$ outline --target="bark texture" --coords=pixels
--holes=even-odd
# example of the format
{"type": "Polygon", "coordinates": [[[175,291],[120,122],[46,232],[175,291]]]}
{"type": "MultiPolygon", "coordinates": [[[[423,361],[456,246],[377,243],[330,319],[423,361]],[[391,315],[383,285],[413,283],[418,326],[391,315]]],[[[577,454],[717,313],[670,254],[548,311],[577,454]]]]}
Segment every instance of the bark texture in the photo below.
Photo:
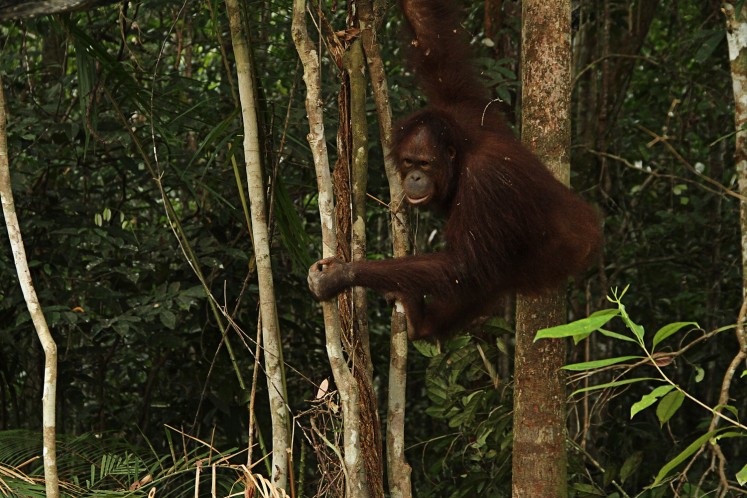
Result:
{"type": "MultiPolygon", "coordinates": [[[[323,100],[321,92],[321,72],[317,47],[310,39],[306,23],[306,0],[293,0],[292,36],[304,69],[303,77],[307,90],[305,103],[311,132],[307,136],[313,156],[319,192],[318,202],[322,229],[322,254],[324,258],[336,255],[337,241],[335,226],[334,203],[328,153],[325,140],[323,117],[323,100]]],[[[359,394],[356,380],[349,367],[342,347],[339,316],[337,310],[337,304],[333,299],[322,303],[325,327],[327,353],[334,378],[341,400],[344,424],[342,464],[345,472],[345,498],[368,498],[369,494],[365,467],[358,443],[360,432],[359,394]]]]}
{"type": "Polygon", "coordinates": [[[284,490],[287,486],[289,477],[290,435],[289,413],[285,401],[287,397],[282,350],[276,304],[269,245],[269,236],[259,141],[259,135],[256,102],[257,98],[248,27],[238,0],[227,0],[226,4],[236,65],[244,131],[244,150],[251,214],[254,249],[258,279],[262,337],[272,425],[272,480],[274,485],[284,490]]]}
{"type": "MultiPolygon", "coordinates": [[[[565,343],[561,341],[532,341],[537,330],[563,323],[566,315],[563,289],[537,297],[517,296],[513,460],[513,496],[517,498],[562,498],[567,496],[567,462],[565,448],[565,381],[560,368],[565,363],[565,343]]],[[[571,62],[570,0],[524,0],[522,7],[522,142],[542,160],[558,179],[567,184],[569,179],[571,62]]]]}

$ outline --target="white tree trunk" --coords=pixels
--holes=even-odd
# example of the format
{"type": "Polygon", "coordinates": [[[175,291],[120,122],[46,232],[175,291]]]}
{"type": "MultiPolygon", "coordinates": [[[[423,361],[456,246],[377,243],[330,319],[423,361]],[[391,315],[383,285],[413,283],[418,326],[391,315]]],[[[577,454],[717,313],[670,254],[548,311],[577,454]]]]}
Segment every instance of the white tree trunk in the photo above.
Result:
{"type": "Polygon", "coordinates": [[[46,492],[47,498],[59,498],[59,487],[56,456],[56,393],[57,371],[57,351],[56,344],[49,330],[34,288],[26,256],[12,194],[7,143],[7,127],[6,106],[2,84],[0,79],[0,199],[19,281],[33,324],[43,349],[45,357],[44,378],[42,399],[43,419],[43,457],[46,492]]]}
{"type": "Polygon", "coordinates": [[[272,422],[273,455],[272,460],[272,483],[279,488],[286,489],[289,477],[290,435],[289,416],[286,401],[287,395],[282,350],[273,281],[261,160],[252,57],[248,34],[248,25],[244,21],[238,0],[226,0],[237,74],[244,131],[244,151],[251,212],[253,239],[259,286],[260,314],[265,365],[272,422]]]}

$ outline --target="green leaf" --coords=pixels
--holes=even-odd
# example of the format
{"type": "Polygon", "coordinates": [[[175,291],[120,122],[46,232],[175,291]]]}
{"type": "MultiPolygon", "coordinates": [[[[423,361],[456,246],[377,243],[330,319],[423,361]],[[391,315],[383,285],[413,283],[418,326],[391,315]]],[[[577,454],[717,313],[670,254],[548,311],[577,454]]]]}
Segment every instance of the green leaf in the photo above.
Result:
{"type": "Polygon", "coordinates": [[[682,404],[685,398],[685,394],[678,390],[669,393],[661,399],[656,409],[656,414],[662,426],[671,419],[671,417],[675,414],[682,404]]]}
{"type": "Polygon", "coordinates": [[[738,481],[739,485],[744,486],[747,482],[747,465],[746,465],[742,467],[742,468],[736,475],[737,483],[738,481]]]}
{"type": "MultiPolygon", "coordinates": [[[[723,439],[737,437],[743,438],[747,436],[744,432],[732,431],[728,431],[730,432],[725,432],[719,435],[714,440],[719,441],[723,439]]],[[[723,429],[728,429],[728,427],[724,427],[723,429]]]]}
{"type": "Polygon", "coordinates": [[[472,340],[472,336],[465,334],[463,335],[459,335],[449,340],[445,344],[445,349],[448,351],[459,351],[466,347],[472,340]]]}
{"type": "Polygon", "coordinates": [[[603,329],[599,329],[600,334],[604,335],[604,336],[619,340],[630,342],[638,344],[638,341],[628,336],[614,332],[603,329]]]}
{"type": "Polygon", "coordinates": [[[639,412],[653,405],[658,399],[671,391],[675,387],[667,384],[656,388],[651,392],[645,395],[641,398],[642,399],[631,406],[631,419],[639,412]]]}
{"type": "Polygon", "coordinates": [[[631,379],[627,379],[586,387],[575,391],[570,395],[573,396],[580,393],[609,388],[621,386],[644,381],[660,381],[660,379],[652,378],[635,378],[631,379]]]}
{"type": "Polygon", "coordinates": [[[696,452],[708,441],[720,431],[718,430],[714,430],[702,435],[675,457],[664,465],[660,470],[651,486],[654,487],[659,485],[664,478],[676,467],[696,452]]]}
{"type": "Polygon", "coordinates": [[[412,344],[418,352],[420,352],[424,357],[432,358],[436,356],[440,353],[439,349],[437,345],[431,342],[420,340],[412,341],[412,344]]]}
{"type": "Polygon", "coordinates": [[[683,328],[688,327],[699,327],[696,322],[675,322],[664,326],[657,331],[653,339],[653,344],[652,348],[654,348],[660,343],[683,328]]]}
{"type": "Polygon", "coordinates": [[[620,470],[620,477],[621,483],[624,483],[639,467],[643,460],[644,453],[641,451],[637,451],[627,458],[623,464],[620,470]]]}
{"type": "Polygon", "coordinates": [[[613,318],[619,315],[620,311],[615,309],[599,310],[588,317],[566,324],[539,330],[536,335],[534,340],[549,338],[558,338],[569,337],[588,334],[600,328],[613,318]]]}
{"type": "Polygon", "coordinates": [[[199,285],[186,289],[182,292],[183,295],[195,298],[204,298],[206,294],[205,295],[205,290],[202,285],[199,285]]]}
{"type": "Polygon", "coordinates": [[[734,418],[739,418],[739,412],[737,408],[732,405],[715,405],[714,410],[722,411],[720,410],[726,410],[730,412],[734,418]]]}
{"type": "Polygon", "coordinates": [[[617,357],[571,364],[563,366],[562,369],[575,371],[590,370],[620,363],[633,359],[641,359],[644,357],[638,356],[625,356],[621,357],[617,357]]]}
{"type": "Polygon", "coordinates": [[[694,378],[695,382],[699,383],[703,380],[705,376],[705,372],[703,368],[697,365],[692,365],[695,370],[696,374],[694,378]]]}
{"type": "Polygon", "coordinates": [[[598,489],[592,485],[583,483],[575,483],[571,485],[571,488],[586,495],[599,496],[605,496],[605,494],[598,489]]]}
{"type": "Polygon", "coordinates": [[[634,335],[638,338],[639,342],[643,343],[643,338],[645,334],[644,328],[640,325],[632,321],[632,320],[627,313],[623,304],[619,304],[620,312],[622,318],[627,328],[632,331],[634,335]]]}
{"type": "Polygon", "coordinates": [[[176,325],[176,315],[169,310],[163,310],[159,315],[160,320],[163,325],[169,329],[173,330],[176,325]]]}

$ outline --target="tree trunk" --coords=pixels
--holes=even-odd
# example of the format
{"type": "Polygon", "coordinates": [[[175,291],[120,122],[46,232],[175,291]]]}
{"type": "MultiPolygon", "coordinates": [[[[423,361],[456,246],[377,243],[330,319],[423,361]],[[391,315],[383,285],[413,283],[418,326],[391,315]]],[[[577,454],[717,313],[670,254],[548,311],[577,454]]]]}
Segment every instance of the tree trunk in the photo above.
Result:
{"type": "MultiPolygon", "coordinates": [[[[306,25],[306,0],[293,0],[292,36],[304,69],[303,76],[307,91],[305,103],[311,132],[307,136],[313,156],[319,192],[318,202],[322,229],[322,256],[327,257],[335,256],[337,245],[334,218],[334,204],[328,154],[325,140],[321,88],[321,75],[317,47],[310,39],[306,25]]],[[[343,446],[344,452],[341,463],[345,471],[345,498],[369,498],[365,467],[358,446],[360,430],[359,395],[357,383],[349,367],[342,347],[339,316],[336,302],[331,300],[322,303],[325,327],[327,351],[333,375],[340,397],[344,423],[343,446]]]]}
{"type": "MultiPolygon", "coordinates": [[[[747,121],[747,39],[745,35],[747,31],[747,25],[744,6],[738,16],[733,2],[726,2],[723,6],[727,24],[727,35],[735,108],[736,139],[735,160],[739,194],[747,197],[747,132],[745,128],[747,121]]],[[[742,267],[742,291],[743,297],[747,297],[747,201],[740,200],[740,220],[742,267]]]]}
{"type": "MultiPolygon", "coordinates": [[[[565,381],[560,368],[565,362],[565,343],[561,341],[532,342],[537,330],[562,323],[566,316],[564,290],[559,289],[539,297],[518,296],[517,301],[513,460],[513,496],[519,498],[559,498],[567,496],[567,463],[565,449],[565,381]]],[[[522,7],[522,140],[562,182],[569,183],[571,62],[570,39],[570,0],[524,0],[522,7]]]]}
{"type": "Polygon", "coordinates": [[[275,297],[270,253],[264,190],[260,154],[255,85],[250,42],[247,24],[237,0],[227,0],[226,4],[230,26],[238,80],[244,131],[244,150],[251,211],[253,239],[258,278],[262,337],[272,424],[272,483],[279,488],[286,489],[289,477],[290,429],[287,407],[285,401],[287,397],[282,350],[275,297]]]}
{"type": "MultiPolygon", "coordinates": [[[[344,261],[360,261],[366,259],[366,193],[368,158],[366,100],[366,81],[363,67],[364,61],[361,40],[355,40],[350,44],[343,44],[344,51],[335,53],[334,58],[341,70],[341,85],[338,97],[338,112],[339,116],[337,158],[333,175],[335,198],[336,225],[338,246],[337,257],[344,261]]],[[[383,469],[381,447],[381,435],[376,396],[373,386],[373,366],[371,360],[367,316],[366,288],[354,287],[338,295],[338,307],[345,348],[354,366],[352,372],[358,383],[360,423],[360,449],[366,470],[366,476],[370,495],[375,498],[383,497],[383,469]]],[[[349,21],[353,20],[353,16],[348,16],[349,21]]],[[[355,28],[349,24],[348,29],[355,28]]]]}
{"type": "MultiPolygon", "coordinates": [[[[409,226],[400,200],[404,198],[400,179],[390,155],[392,139],[392,115],[386,76],[376,36],[376,28],[382,23],[381,14],[378,19],[374,13],[383,11],[380,0],[375,7],[370,0],[357,0],[361,36],[371,78],[371,82],[377,113],[386,173],[390,192],[390,209],[392,222],[393,254],[395,258],[407,255],[410,251],[409,238],[409,226]]],[[[404,424],[405,416],[408,342],[404,310],[402,306],[396,305],[392,313],[387,416],[387,473],[390,497],[395,498],[410,498],[412,494],[410,477],[411,469],[405,458],[404,424]]]]}
{"type": "Polygon", "coordinates": [[[2,81],[0,79],[0,199],[19,281],[32,321],[45,355],[44,377],[42,398],[43,422],[43,458],[46,494],[47,498],[59,498],[59,486],[56,456],[56,394],[57,372],[57,347],[48,327],[33,285],[14,204],[10,175],[7,142],[7,127],[6,106],[2,81]]]}

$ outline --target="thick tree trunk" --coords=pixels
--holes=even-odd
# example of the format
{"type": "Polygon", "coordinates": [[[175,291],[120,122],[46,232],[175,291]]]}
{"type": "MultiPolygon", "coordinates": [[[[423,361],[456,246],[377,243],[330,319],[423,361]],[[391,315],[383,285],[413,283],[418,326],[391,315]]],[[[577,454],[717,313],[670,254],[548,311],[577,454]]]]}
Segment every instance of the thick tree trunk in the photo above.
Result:
{"type": "MultiPolygon", "coordinates": [[[[532,342],[538,329],[563,323],[566,314],[564,291],[559,289],[542,297],[530,298],[523,296],[517,297],[513,461],[513,496],[519,498],[559,498],[567,496],[567,463],[565,449],[565,382],[560,368],[565,360],[565,344],[560,341],[532,342]]],[[[569,183],[571,61],[570,38],[570,0],[524,0],[522,15],[522,140],[562,182],[569,183]]]]}
{"type": "Polygon", "coordinates": [[[253,239],[258,278],[262,337],[272,424],[273,453],[272,460],[272,483],[283,490],[287,487],[289,477],[290,427],[287,407],[285,402],[287,398],[282,349],[276,305],[269,245],[269,240],[260,152],[255,88],[251,49],[247,27],[238,0],[226,0],[237,74],[244,130],[244,151],[251,212],[253,239]]]}

